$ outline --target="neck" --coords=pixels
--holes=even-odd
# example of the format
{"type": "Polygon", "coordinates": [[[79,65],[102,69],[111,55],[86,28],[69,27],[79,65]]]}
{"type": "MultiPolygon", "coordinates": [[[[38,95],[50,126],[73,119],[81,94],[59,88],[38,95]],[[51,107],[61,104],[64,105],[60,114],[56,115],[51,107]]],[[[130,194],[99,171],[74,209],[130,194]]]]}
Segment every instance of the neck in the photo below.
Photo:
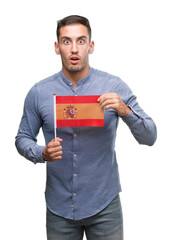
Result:
{"type": "Polygon", "coordinates": [[[74,89],[76,89],[77,83],[78,81],[84,78],[88,75],[89,70],[89,66],[88,64],[85,68],[80,71],[76,72],[69,72],[64,66],[62,67],[63,71],[64,74],[67,79],[74,83],[74,89]]]}

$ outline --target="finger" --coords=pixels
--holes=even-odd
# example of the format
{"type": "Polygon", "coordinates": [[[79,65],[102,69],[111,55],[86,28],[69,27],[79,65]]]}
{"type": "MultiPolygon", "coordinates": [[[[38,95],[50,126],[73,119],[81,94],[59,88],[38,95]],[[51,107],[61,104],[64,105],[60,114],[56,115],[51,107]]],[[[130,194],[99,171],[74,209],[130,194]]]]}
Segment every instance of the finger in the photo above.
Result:
{"type": "Polygon", "coordinates": [[[115,93],[106,93],[102,95],[98,98],[98,100],[97,101],[101,103],[102,102],[108,99],[112,99],[117,96],[119,96],[115,93]]]}
{"type": "Polygon", "coordinates": [[[64,140],[58,137],[56,137],[56,140],[54,139],[51,140],[51,142],[62,142],[64,140]]]}
{"type": "Polygon", "coordinates": [[[52,154],[58,152],[62,150],[62,146],[57,146],[59,147],[52,147],[47,149],[47,153],[50,154],[52,154]]]}
{"type": "Polygon", "coordinates": [[[107,99],[107,94],[104,94],[100,96],[97,101],[101,104],[101,103],[107,99]]]}
{"type": "Polygon", "coordinates": [[[63,159],[62,158],[62,156],[57,156],[59,157],[55,157],[52,159],[48,161],[53,162],[63,159]]]}
{"type": "Polygon", "coordinates": [[[63,152],[61,151],[54,153],[48,155],[47,160],[51,161],[55,159],[57,160],[58,159],[62,159],[63,152]]]}
{"type": "Polygon", "coordinates": [[[63,152],[61,151],[57,151],[59,152],[53,153],[49,156],[53,159],[63,155],[63,152]]]}
{"type": "Polygon", "coordinates": [[[107,105],[104,109],[105,110],[112,109],[117,110],[116,105],[114,104],[109,104],[111,105],[107,105]]]}
{"type": "Polygon", "coordinates": [[[107,98],[106,94],[104,94],[100,96],[97,101],[101,104],[103,102],[107,99],[107,98]]]}
{"type": "Polygon", "coordinates": [[[61,145],[61,142],[57,141],[51,141],[47,146],[50,148],[55,148],[61,145]]]}
{"type": "Polygon", "coordinates": [[[54,138],[55,142],[57,142],[55,141],[61,142],[64,140],[58,137],[57,136],[55,140],[54,138]]]}
{"type": "Polygon", "coordinates": [[[106,105],[113,104],[115,103],[115,99],[108,99],[104,101],[105,102],[100,103],[100,107],[102,108],[106,106],[106,105]]]}

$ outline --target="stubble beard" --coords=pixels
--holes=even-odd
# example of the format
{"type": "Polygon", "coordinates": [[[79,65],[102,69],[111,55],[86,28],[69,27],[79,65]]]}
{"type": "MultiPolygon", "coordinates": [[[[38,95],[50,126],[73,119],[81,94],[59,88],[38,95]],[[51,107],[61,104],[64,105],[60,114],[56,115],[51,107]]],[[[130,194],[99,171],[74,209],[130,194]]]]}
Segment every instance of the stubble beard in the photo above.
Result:
{"type": "Polygon", "coordinates": [[[73,73],[82,71],[84,67],[74,66],[68,67],[63,64],[63,65],[68,72],[73,73]]]}
{"type": "Polygon", "coordinates": [[[88,55],[80,65],[79,67],[76,63],[76,65],[68,66],[68,62],[66,61],[61,57],[63,67],[67,70],[65,71],[67,71],[71,73],[80,72],[87,66],[88,62],[88,55]]]}

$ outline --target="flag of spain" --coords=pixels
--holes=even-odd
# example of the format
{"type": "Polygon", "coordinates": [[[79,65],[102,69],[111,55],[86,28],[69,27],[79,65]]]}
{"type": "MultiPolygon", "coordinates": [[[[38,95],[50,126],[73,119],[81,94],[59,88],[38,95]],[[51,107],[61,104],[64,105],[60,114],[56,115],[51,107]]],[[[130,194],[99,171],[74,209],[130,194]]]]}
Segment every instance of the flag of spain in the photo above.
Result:
{"type": "Polygon", "coordinates": [[[56,127],[103,127],[104,125],[104,110],[100,107],[98,102],[97,101],[100,96],[96,95],[92,95],[88,96],[55,96],[56,112],[56,127]]]}

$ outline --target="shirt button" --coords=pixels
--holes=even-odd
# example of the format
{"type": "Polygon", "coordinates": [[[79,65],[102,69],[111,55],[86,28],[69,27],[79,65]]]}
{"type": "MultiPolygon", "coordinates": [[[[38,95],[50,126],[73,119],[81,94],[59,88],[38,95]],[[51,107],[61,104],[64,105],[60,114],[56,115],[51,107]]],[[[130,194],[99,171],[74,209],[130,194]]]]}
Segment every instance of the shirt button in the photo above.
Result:
{"type": "Polygon", "coordinates": [[[76,196],[76,193],[73,193],[73,196],[76,196]]]}
{"type": "Polygon", "coordinates": [[[77,137],[77,135],[78,134],[74,133],[74,137],[77,137]]]}
{"type": "Polygon", "coordinates": [[[74,154],[75,159],[76,158],[76,154],[74,154]]]}
{"type": "Polygon", "coordinates": [[[73,85],[71,81],[69,84],[71,87],[73,85]]]}
{"type": "Polygon", "coordinates": [[[77,175],[78,174],[74,174],[75,178],[77,175]]]}

